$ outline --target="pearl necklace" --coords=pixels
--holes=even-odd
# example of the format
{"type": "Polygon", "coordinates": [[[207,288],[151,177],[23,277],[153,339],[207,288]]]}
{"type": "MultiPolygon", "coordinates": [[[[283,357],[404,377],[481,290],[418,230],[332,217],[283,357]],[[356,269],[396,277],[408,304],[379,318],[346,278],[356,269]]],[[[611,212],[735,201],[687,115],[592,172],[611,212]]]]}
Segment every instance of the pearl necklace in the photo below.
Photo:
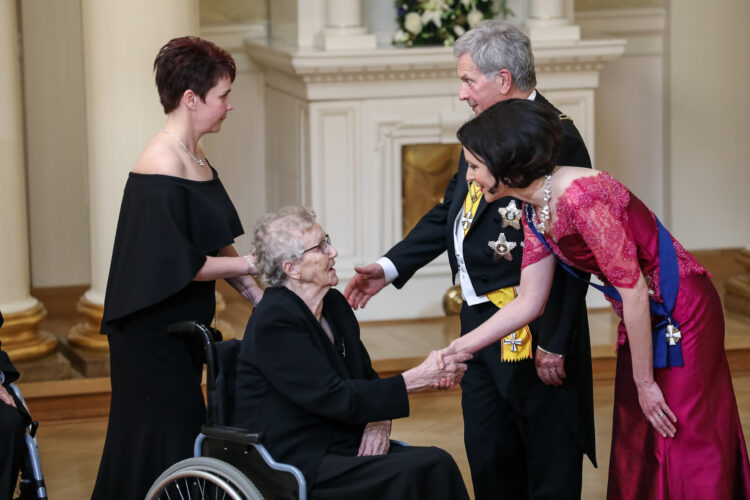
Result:
{"type": "Polygon", "coordinates": [[[538,230],[541,234],[544,234],[547,228],[547,224],[550,218],[550,211],[549,202],[551,198],[551,179],[554,171],[546,176],[544,186],[544,205],[537,217],[536,226],[538,230]]]}
{"type": "Polygon", "coordinates": [[[164,128],[161,132],[170,136],[174,138],[179,144],[185,152],[196,165],[201,166],[205,166],[204,160],[199,158],[189,150],[185,144],[176,136],[170,132],[165,129],[164,128]]]}

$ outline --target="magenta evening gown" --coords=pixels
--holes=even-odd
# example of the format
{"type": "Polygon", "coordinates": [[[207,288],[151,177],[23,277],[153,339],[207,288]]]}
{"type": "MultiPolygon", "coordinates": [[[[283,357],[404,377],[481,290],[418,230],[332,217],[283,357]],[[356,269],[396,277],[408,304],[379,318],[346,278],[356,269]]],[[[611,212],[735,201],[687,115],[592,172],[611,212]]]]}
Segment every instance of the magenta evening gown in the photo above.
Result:
{"type": "MultiPolygon", "coordinates": [[[[676,438],[664,438],[652,428],[641,410],[632,373],[631,356],[620,302],[611,300],[615,311],[621,319],[618,329],[618,346],[612,439],[607,496],[608,500],[631,499],[750,499],[750,467],[724,347],[724,321],[721,302],[706,270],[675,240],[680,283],[673,317],[681,326],[684,367],[654,369],[654,376],[669,406],[677,418],[676,438]]],[[[555,254],[567,264],[596,275],[606,284],[626,288],[634,286],[641,272],[659,301],[659,273],[658,228],[653,213],[619,181],[603,172],[595,176],[576,179],[560,197],[555,208],[555,222],[546,239],[555,254]]],[[[525,240],[523,267],[533,264],[549,254],[524,221],[525,240]]]]}

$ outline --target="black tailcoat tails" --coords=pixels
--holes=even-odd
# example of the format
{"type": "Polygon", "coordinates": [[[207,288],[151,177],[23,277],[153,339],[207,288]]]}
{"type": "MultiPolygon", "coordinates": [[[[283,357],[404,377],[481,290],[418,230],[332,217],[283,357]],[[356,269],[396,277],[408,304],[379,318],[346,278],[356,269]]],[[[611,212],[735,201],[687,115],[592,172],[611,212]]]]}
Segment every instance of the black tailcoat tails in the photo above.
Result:
{"type": "MultiPolygon", "coordinates": [[[[493,498],[579,498],[582,452],[596,465],[594,438],[590,344],[585,302],[586,286],[557,267],[550,296],[543,316],[530,325],[535,349],[538,345],[550,352],[564,354],[567,378],[560,388],[545,386],[536,375],[533,359],[510,363],[500,361],[500,345],[491,345],[475,354],[462,384],[462,402],[465,430],[465,442],[477,500],[493,498]]],[[[523,231],[509,226],[503,228],[499,208],[508,206],[515,199],[506,197],[489,204],[482,198],[463,244],[463,258],[477,296],[520,283],[523,231]],[[487,242],[497,240],[500,233],[519,244],[511,252],[512,260],[496,259],[487,242]]],[[[467,163],[462,155],[455,175],[447,187],[443,201],[428,212],[405,238],[386,253],[400,274],[393,284],[400,289],[415,272],[446,250],[454,278],[458,271],[454,245],[454,224],[462,209],[468,190],[466,179],[467,163]]],[[[561,114],[563,141],[557,165],[591,167],[590,158],[582,139],[571,119],[561,114]]],[[[466,333],[486,320],[498,309],[490,302],[470,307],[464,303],[461,313],[461,334],[466,333]]],[[[535,100],[549,104],[538,92],[535,100]]],[[[515,200],[518,209],[522,202],[515,200]]]]}
{"type": "MultiPolygon", "coordinates": [[[[12,498],[13,492],[21,464],[25,454],[25,443],[24,439],[25,427],[28,423],[29,418],[25,411],[18,410],[23,407],[8,386],[19,378],[19,373],[11,362],[8,354],[2,351],[0,341],[0,370],[4,375],[5,379],[3,385],[15,401],[16,407],[12,406],[0,401],[0,498],[12,498]]],[[[0,314],[0,327],[3,323],[2,313],[0,314]]]]}
{"type": "Polygon", "coordinates": [[[293,464],[306,476],[311,498],[338,499],[469,499],[455,461],[445,452],[437,448],[393,446],[386,456],[356,457],[364,428],[368,422],[404,417],[409,414],[409,404],[403,376],[380,379],[372,368],[369,356],[360,340],[358,323],[350,307],[341,293],[331,289],[324,298],[323,313],[335,336],[332,343],[305,303],[294,292],[282,287],[268,287],[248,324],[238,358],[235,400],[232,425],[265,434],[264,444],[277,461],[293,464]]]}

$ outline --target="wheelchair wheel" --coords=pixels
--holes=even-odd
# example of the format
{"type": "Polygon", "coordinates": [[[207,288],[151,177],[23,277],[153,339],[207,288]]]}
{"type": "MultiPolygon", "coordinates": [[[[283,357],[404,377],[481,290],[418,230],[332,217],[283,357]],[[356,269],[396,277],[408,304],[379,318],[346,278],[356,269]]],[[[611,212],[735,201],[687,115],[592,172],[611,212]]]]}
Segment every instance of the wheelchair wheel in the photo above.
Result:
{"type": "Polygon", "coordinates": [[[207,457],[197,457],[184,460],[175,464],[165,471],[154,483],[146,496],[146,500],[169,499],[198,499],[205,500],[216,499],[249,500],[263,500],[263,496],[249,479],[235,467],[223,461],[207,457]]]}

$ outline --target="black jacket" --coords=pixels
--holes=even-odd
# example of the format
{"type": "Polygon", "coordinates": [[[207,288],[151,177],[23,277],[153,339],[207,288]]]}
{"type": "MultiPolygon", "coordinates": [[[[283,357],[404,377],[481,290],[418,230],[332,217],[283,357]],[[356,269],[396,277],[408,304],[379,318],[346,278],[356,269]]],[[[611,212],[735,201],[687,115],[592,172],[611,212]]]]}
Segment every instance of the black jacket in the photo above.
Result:
{"type": "MultiPolygon", "coordinates": [[[[557,266],[551,291],[544,314],[536,323],[533,333],[534,347],[538,345],[548,351],[566,355],[566,382],[557,392],[565,413],[579,440],[581,447],[595,464],[592,383],[589,334],[585,301],[587,285],[574,278],[557,266]]],[[[478,296],[503,288],[519,285],[522,255],[523,230],[508,226],[503,228],[499,208],[508,206],[515,198],[505,197],[488,204],[483,197],[463,242],[463,256],[473,288],[478,296]],[[497,258],[487,242],[497,240],[500,233],[504,233],[507,240],[516,242],[511,261],[497,258]]],[[[449,183],[442,202],[425,214],[405,238],[384,255],[394,263],[399,275],[393,283],[397,288],[403,287],[413,274],[443,252],[447,251],[454,281],[458,271],[454,245],[454,223],[463,206],[468,190],[466,175],[468,166],[462,154],[458,166],[458,170],[449,183]]],[[[563,136],[561,149],[556,164],[563,166],[578,166],[591,168],[591,161],[584,143],[573,122],[552,106],[561,117],[563,136]]],[[[551,105],[537,90],[536,101],[551,105]]],[[[522,201],[514,200],[518,209],[522,209],[522,201]]]]}
{"type": "Polygon", "coordinates": [[[264,444],[277,461],[294,464],[302,471],[311,487],[316,477],[320,461],[327,452],[356,455],[365,423],[408,416],[409,406],[404,380],[400,375],[382,379],[373,370],[368,353],[361,342],[358,323],[349,305],[341,293],[332,288],[324,298],[323,314],[334,333],[335,344],[331,342],[305,303],[294,292],[282,287],[268,287],[248,323],[238,358],[235,403],[231,425],[266,434],[264,444]]]}

